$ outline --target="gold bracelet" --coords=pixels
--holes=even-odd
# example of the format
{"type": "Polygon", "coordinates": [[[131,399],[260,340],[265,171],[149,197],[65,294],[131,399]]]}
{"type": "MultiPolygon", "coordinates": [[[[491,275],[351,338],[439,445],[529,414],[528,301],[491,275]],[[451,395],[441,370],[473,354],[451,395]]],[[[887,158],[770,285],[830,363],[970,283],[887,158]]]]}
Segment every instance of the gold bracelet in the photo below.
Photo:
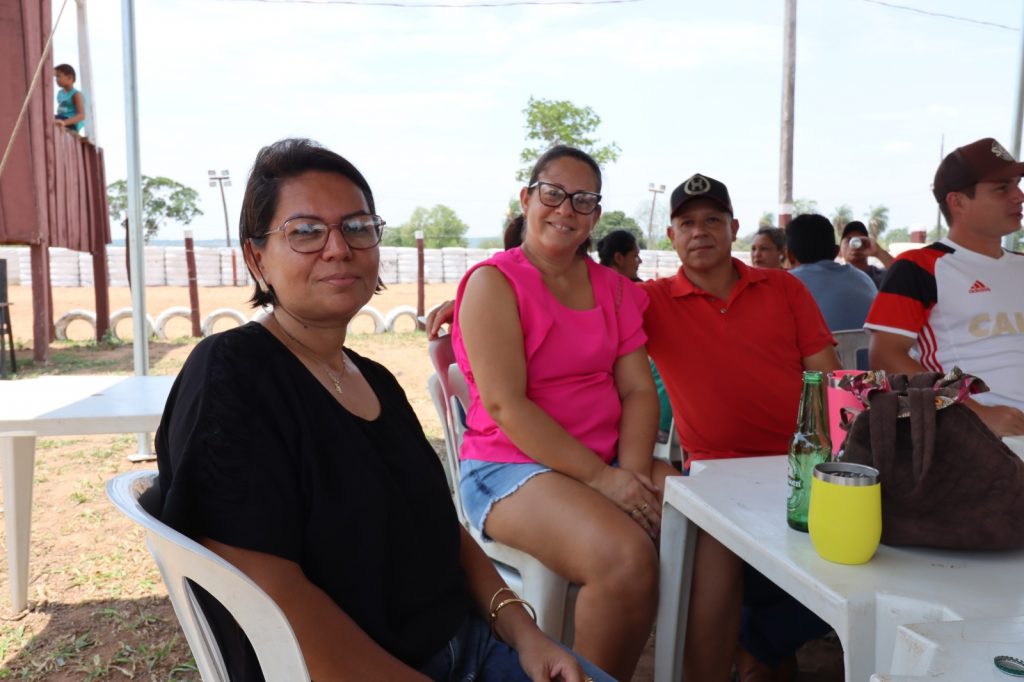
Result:
{"type": "Polygon", "coordinates": [[[535,623],[537,619],[535,610],[531,604],[525,600],[517,597],[513,597],[500,602],[489,614],[492,631],[494,630],[496,623],[496,619],[501,609],[510,604],[522,604],[532,618],[535,623]]]}
{"type": "Polygon", "coordinates": [[[504,592],[508,592],[510,594],[514,597],[518,598],[518,595],[510,588],[506,586],[503,586],[496,591],[492,597],[489,604],[488,611],[489,613],[495,610],[495,604],[498,596],[504,592]]]}

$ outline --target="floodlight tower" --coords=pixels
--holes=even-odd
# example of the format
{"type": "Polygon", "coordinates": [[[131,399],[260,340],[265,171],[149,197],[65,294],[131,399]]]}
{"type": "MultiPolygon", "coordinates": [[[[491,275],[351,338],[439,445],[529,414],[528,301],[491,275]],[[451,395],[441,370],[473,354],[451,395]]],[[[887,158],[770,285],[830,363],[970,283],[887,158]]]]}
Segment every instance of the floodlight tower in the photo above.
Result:
{"type": "Polygon", "coordinates": [[[228,170],[222,170],[219,175],[213,170],[208,170],[209,186],[219,186],[222,202],[226,234],[226,246],[231,247],[230,229],[224,189],[225,186],[232,186],[228,170]]]}

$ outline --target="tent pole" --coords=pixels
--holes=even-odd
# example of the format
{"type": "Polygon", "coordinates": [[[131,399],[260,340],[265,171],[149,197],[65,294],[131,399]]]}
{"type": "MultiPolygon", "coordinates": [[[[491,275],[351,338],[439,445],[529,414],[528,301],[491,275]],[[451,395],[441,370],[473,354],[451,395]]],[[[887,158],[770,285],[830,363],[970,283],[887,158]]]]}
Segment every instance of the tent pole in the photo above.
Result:
{"type": "MultiPolygon", "coordinates": [[[[129,251],[131,292],[133,315],[133,349],[134,373],[138,376],[147,375],[149,370],[148,345],[149,333],[146,316],[141,174],[138,122],[138,90],[135,30],[135,0],[122,0],[122,27],[127,164],[127,195],[129,227],[131,234],[129,251]]],[[[139,452],[128,457],[133,461],[142,461],[152,458],[149,434],[137,434],[139,452]]]]}

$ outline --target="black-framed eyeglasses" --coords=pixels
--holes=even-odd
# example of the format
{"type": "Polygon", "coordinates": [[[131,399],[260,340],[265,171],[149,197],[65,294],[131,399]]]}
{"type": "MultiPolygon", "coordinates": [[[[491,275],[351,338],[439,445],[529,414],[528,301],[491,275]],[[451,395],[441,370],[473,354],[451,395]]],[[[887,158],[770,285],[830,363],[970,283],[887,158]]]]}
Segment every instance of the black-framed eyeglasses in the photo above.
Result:
{"type": "Polygon", "coordinates": [[[288,219],[282,225],[263,234],[260,238],[265,238],[276,232],[283,232],[291,249],[299,253],[315,253],[324,249],[327,243],[331,228],[337,228],[348,247],[357,250],[371,249],[380,242],[385,221],[378,215],[361,213],[344,217],[339,223],[331,224],[326,223],[319,218],[302,216],[288,219]]]}
{"type": "Polygon", "coordinates": [[[538,196],[542,204],[549,207],[557,208],[568,198],[573,209],[579,214],[588,215],[594,212],[600,203],[602,196],[594,192],[580,191],[570,193],[560,186],[541,181],[528,186],[528,190],[538,189],[538,196]]]}

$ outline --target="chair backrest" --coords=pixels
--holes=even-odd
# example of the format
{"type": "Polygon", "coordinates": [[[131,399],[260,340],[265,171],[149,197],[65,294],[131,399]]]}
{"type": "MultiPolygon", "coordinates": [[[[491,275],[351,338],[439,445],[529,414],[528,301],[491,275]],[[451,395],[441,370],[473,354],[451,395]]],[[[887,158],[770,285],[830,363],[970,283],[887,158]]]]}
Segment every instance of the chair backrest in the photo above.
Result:
{"type": "Polygon", "coordinates": [[[865,329],[837,330],[832,333],[837,343],[836,350],[839,356],[839,360],[843,369],[867,369],[866,353],[869,345],[870,333],[865,329]]]}
{"type": "Polygon", "coordinates": [[[193,540],[164,524],[142,505],[139,498],[157,484],[157,474],[154,470],[122,474],[109,481],[106,487],[108,498],[123,513],[145,529],[147,545],[160,571],[174,609],[205,682],[230,682],[223,658],[212,630],[190,583],[199,585],[223,605],[243,630],[253,647],[266,680],[306,681],[310,679],[298,642],[285,615],[277,605],[259,586],[233,565],[193,540]]]}

